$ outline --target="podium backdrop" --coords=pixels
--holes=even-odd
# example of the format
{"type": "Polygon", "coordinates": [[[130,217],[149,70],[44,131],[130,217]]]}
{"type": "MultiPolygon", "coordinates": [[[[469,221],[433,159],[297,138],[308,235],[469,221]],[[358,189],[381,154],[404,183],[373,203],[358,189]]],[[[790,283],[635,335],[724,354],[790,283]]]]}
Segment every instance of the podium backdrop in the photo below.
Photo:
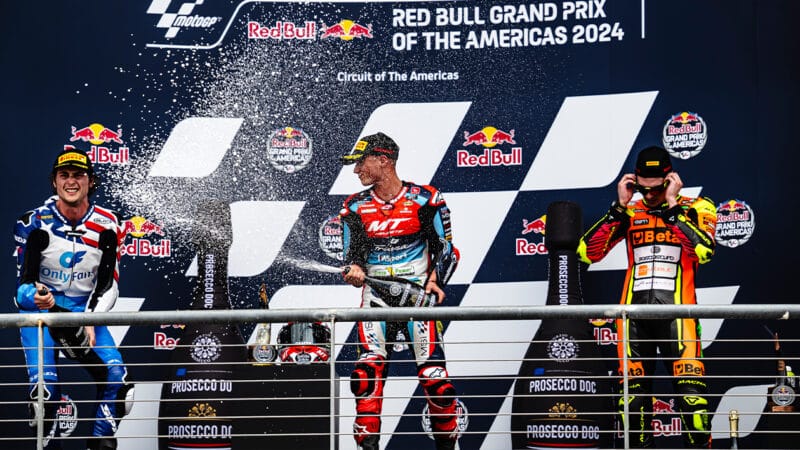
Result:
{"type": "MultiPolygon", "coordinates": [[[[188,306],[197,269],[187,224],[197,200],[214,197],[230,202],[233,226],[229,273],[234,308],[256,308],[258,285],[266,282],[271,308],[357,306],[359,293],[335,275],[298,270],[291,261],[305,258],[336,266],[341,256],[341,227],[335,217],[345,196],[362,188],[353,172],[337,161],[363,135],[383,130],[400,144],[399,172],[402,178],[439,187],[451,207],[454,241],[464,257],[447,290],[447,306],[544,305],[547,257],[539,220],[550,202],[567,199],[580,204],[588,227],[614,200],[616,180],[632,167],[637,149],[656,144],[669,147],[688,194],[709,196],[719,208],[718,249],[711,263],[700,268],[697,283],[700,304],[796,303],[799,297],[792,281],[797,159],[799,33],[794,25],[800,9],[795,1],[544,1],[319,2],[160,0],[119,2],[76,0],[58,2],[4,2],[0,5],[2,77],[0,138],[4,159],[2,222],[7,228],[2,287],[7,296],[0,312],[15,312],[12,226],[17,216],[42,203],[51,192],[47,180],[54,155],[68,144],[90,151],[101,180],[96,200],[121,212],[126,233],[117,310],[172,310],[188,306]]],[[[444,341],[498,335],[519,345],[450,346],[447,357],[462,360],[488,358],[520,360],[536,330],[525,323],[447,323],[444,341]]],[[[180,330],[172,324],[116,330],[133,381],[165,380],[155,364],[167,362],[180,330]]],[[[771,354],[771,343],[736,344],[729,339],[769,339],[760,321],[703,320],[706,356],[771,354]]],[[[448,367],[452,376],[471,378],[458,387],[468,395],[508,395],[520,365],[454,363],[448,367]]],[[[581,274],[586,304],[617,304],[626,260],[620,250],[581,274]]],[[[748,378],[774,374],[773,362],[708,361],[707,373],[740,375],[711,382],[713,410],[731,389],[747,390],[748,378]]],[[[467,398],[465,408],[482,413],[469,421],[470,432],[506,431],[510,402],[467,398]]],[[[409,414],[386,425],[399,432],[419,431],[422,403],[412,401],[385,411],[389,415],[409,414]]],[[[462,438],[462,448],[509,449],[509,436],[481,432],[462,438]]],[[[399,395],[415,395],[415,384],[398,381],[415,373],[410,365],[393,367],[399,395]]],[[[26,383],[24,368],[0,370],[0,383],[26,383]]],[[[23,385],[2,390],[4,401],[25,399],[27,389],[23,385]]],[[[0,352],[0,365],[23,364],[22,351],[0,352]]],[[[785,339],[800,338],[797,327],[768,322],[785,339]]],[[[387,449],[407,448],[414,437],[399,434],[388,441],[387,449]]],[[[17,329],[0,330],[6,348],[19,343],[17,329]]],[[[24,405],[8,405],[2,417],[24,417],[24,405]]],[[[23,425],[3,427],[1,434],[19,436],[30,433],[23,425]]],[[[669,397],[663,397],[664,429],[670,431],[669,397]]],[[[608,345],[612,331],[600,322],[597,333],[608,345]]],[[[92,398],[82,387],[69,394],[74,400],[92,398]]],[[[337,354],[337,364],[355,359],[352,351],[337,354]]],[[[783,350],[789,360],[799,351],[787,343],[783,350]]],[[[352,438],[344,436],[340,448],[353,448],[352,438]]],[[[348,376],[351,365],[340,364],[339,375],[348,376]]],[[[342,414],[353,407],[348,399],[341,404],[342,414]]]]}

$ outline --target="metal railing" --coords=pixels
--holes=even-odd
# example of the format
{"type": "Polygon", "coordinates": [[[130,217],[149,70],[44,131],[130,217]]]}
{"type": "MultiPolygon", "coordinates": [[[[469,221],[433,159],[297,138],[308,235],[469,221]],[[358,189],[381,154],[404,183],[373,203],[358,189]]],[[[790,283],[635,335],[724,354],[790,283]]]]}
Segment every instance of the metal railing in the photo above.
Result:
{"type": "MultiPolygon", "coordinates": [[[[41,348],[43,327],[94,325],[130,325],[137,326],[169,324],[222,324],[302,322],[323,322],[329,324],[331,332],[331,358],[327,366],[329,395],[325,397],[306,397],[305,400],[326,400],[329,410],[323,414],[304,414],[305,418],[327,418],[329,430],[322,432],[305,431],[306,436],[327,435],[331,449],[343,447],[339,438],[351,434],[342,424],[354,419],[355,414],[339,412],[345,402],[354,401],[337,374],[336,355],[348,346],[357,345],[338,338],[336,330],[336,323],[375,320],[394,322],[412,320],[473,321],[504,321],[596,318],[667,319],[688,317],[702,319],[797,320],[800,316],[800,305],[775,304],[769,305],[606,305],[503,307],[374,308],[244,310],[174,311],[36,314],[0,314],[0,328],[38,327],[39,336],[39,356],[47,349],[41,348]]],[[[737,410],[741,423],[756,420],[764,414],[774,414],[758,408],[761,404],[760,394],[746,390],[741,392],[729,393],[729,397],[751,398],[756,406],[737,410]]],[[[457,370],[450,369],[450,377],[463,383],[491,380],[514,384],[516,375],[494,375],[490,377],[459,374],[457,370]]],[[[36,420],[36,448],[42,448],[44,437],[44,408],[43,383],[40,382],[36,420]]],[[[445,337],[444,344],[449,347],[463,345],[530,345],[532,341],[451,341],[445,337]]],[[[741,355],[715,356],[718,361],[743,359],[771,364],[775,356],[741,355]]],[[[424,399],[422,395],[414,395],[397,395],[387,391],[383,396],[386,403],[399,403],[424,399]]],[[[478,432],[487,439],[510,434],[510,429],[490,429],[478,432]]],[[[621,437],[617,439],[625,449],[630,447],[628,431],[629,421],[623,421],[621,437]]],[[[473,418],[502,417],[506,422],[511,420],[510,413],[469,413],[473,418]]],[[[762,381],[758,386],[771,384],[775,379],[774,375],[750,376],[749,382],[762,381]]],[[[408,415],[401,413],[383,413],[384,422],[396,423],[408,415]]],[[[225,416],[232,420],[249,418],[254,420],[276,418],[266,413],[261,416],[225,416]]],[[[739,374],[720,374],[706,377],[712,381],[736,378],[739,374]]],[[[449,368],[474,362],[466,359],[448,359],[449,368]]],[[[495,403],[510,402],[511,392],[495,395],[495,403]]],[[[169,400],[136,398],[137,404],[157,404],[169,400]]],[[[461,400],[486,399],[487,394],[460,395],[461,400]]],[[[165,418],[157,415],[122,420],[154,421],[165,418]]],[[[628,376],[622,378],[622,396],[628,398],[628,376]]],[[[671,375],[651,375],[656,383],[669,381],[671,375]]],[[[618,381],[616,374],[597,379],[612,383],[618,381]]],[[[480,360],[502,364],[516,361],[492,360],[490,356],[480,360]]],[[[28,403],[23,399],[4,399],[2,403],[28,403]]],[[[136,383],[145,386],[164,381],[152,380],[136,383]]],[[[615,392],[597,394],[611,398],[620,397],[615,392]]],[[[385,435],[400,435],[410,432],[384,431],[385,435]]],[[[404,385],[414,385],[417,379],[409,376],[404,385]]],[[[9,418],[2,421],[27,421],[29,418],[9,418]]],[[[246,398],[226,398],[233,402],[251,400],[246,398]]],[[[653,392],[654,398],[674,393],[653,392]]],[[[611,409],[606,414],[616,416],[618,411],[611,409]]],[[[618,433],[613,430],[602,430],[601,433],[618,433]]],[[[95,402],[72,400],[78,404],[95,402]]],[[[622,366],[627,368],[627,359],[623,359],[622,366]]],[[[125,363],[130,369],[138,364],[125,363]]],[[[256,433],[242,437],[259,437],[256,433]]],[[[166,437],[159,433],[151,438],[166,437]]],[[[0,437],[0,443],[11,438],[0,437]]],[[[16,368],[24,374],[24,366],[16,368]]],[[[628,418],[627,402],[623,402],[628,418]]],[[[724,412],[718,409],[715,418],[724,412]]],[[[467,436],[472,432],[468,430],[461,436],[467,436]]],[[[15,347],[1,350],[20,350],[15,347]]],[[[242,360],[243,366],[252,364],[242,360]]],[[[125,449],[121,437],[120,448],[125,449]]],[[[789,347],[796,342],[785,342],[789,347]]],[[[43,358],[39,357],[40,371],[43,358]]],[[[724,396],[718,393],[709,396],[724,396]]]]}

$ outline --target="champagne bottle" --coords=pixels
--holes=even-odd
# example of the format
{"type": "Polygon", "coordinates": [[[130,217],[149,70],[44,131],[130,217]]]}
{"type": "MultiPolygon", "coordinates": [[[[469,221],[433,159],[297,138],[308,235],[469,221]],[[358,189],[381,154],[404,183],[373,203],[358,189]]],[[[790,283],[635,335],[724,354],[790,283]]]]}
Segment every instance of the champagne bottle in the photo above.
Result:
{"type": "Polygon", "coordinates": [[[731,444],[730,449],[739,450],[738,441],[738,422],[739,418],[737,410],[731,410],[729,414],[730,436],[731,444]]]}
{"type": "MultiPolygon", "coordinates": [[[[437,296],[433,293],[426,294],[424,287],[410,280],[398,277],[390,276],[385,276],[375,277],[365,276],[364,283],[377,292],[380,299],[371,301],[377,306],[386,307],[404,307],[408,306],[419,307],[426,307],[433,306],[437,300],[437,296]]],[[[346,266],[343,270],[345,274],[350,271],[350,267],[346,266]]]]}
{"type": "MultiPolygon", "coordinates": [[[[274,346],[270,344],[272,323],[258,323],[253,332],[255,336],[253,343],[248,349],[248,359],[255,364],[268,364],[273,362],[277,357],[277,350],[274,346]]],[[[263,309],[269,309],[269,299],[266,293],[266,286],[263,282],[259,290],[260,307],[263,309]]]]}
{"type": "MultiPolygon", "coordinates": [[[[90,351],[89,340],[83,325],[78,327],[48,327],[51,337],[60,344],[65,355],[72,360],[84,357],[90,351]]],[[[55,304],[48,311],[52,313],[71,312],[71,311],[59,305],[55,304]]],[[[46,286],[39,285],[38,290],[38,294],[44,296],[49,292],[46,286]]]]}
{"type": "Polygon", "coordinates": [[[769,391],[769,397],[768,401],[771,411],[776,412],[790,412],[794,411],[794,403],[796,396],[795,391],[789,379],[787,371],[787,367],[783,358],[777,332],[773,333],[775,349],[775,353],[777,358],[777,376],[775,386],[771,387],[769,391]]]}

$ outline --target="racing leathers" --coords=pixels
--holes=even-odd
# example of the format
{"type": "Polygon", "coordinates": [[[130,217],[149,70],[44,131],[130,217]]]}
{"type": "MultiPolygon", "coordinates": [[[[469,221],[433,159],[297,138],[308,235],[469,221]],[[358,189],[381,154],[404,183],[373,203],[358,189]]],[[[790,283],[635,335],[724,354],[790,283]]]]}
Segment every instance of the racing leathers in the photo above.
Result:
{"type": "MultiPolygon", "coordinates": [[[[57,197],[53,196],[37,209],[27,212],[17,220],[14,233],[16,243],[17,273],[16,305],[22,313],[49,313],[38,309],[33,298],[36,292],[35,282],[45,285],[53,295],[56,305],[73,312],[96,311],[107,311],[113,307],[118,295],[118,271],[120,240],[124,237],[120,230],[118,218],[111,210],[92,205],[78,223],[72,223],[61,214],[56,206],[57,197]]],[[[125,399],[132,385],[126,383],[126,369],[107,326],[94,326],[96,343],[88,352],[81,352],[78,360],[97,383],[97,405],[92,435],[98,437],[113,437],[120,417],[125,413],[125,399]]],[[[24,326],[21,330],[21,340],[25,355],[30,386],[30,398],[35,406],[38,396],[37,384],[40,376],[44,379],[45,436],[50,448],[58,448],[58,441],[51,439],[59,436],[55,416],[61,397],[57,366],[59,348],[46,327],[43,334],[43,373],[38,370],[37,346],[38,342],[37,328],[24,326]]],[[[115,441],[111,438],[105,441],[105,445],[115,441]]],[[[99,440],[90,440],[90,445],[99,440]]]]}
{"type": "MultiPolygon", "coordinates": [[[[458,253],[451,243],[450,212],[440,192],[431,186],[403,182],[401,191],[389,201],[383,201],[369,189],[353,195],[346,199],[340,214],[343,225],[343,241],[346,263],[360,266],[368,276],[399,276],[424,285],[432,271],[436,271],[437,282],[441,288],[448,280],[458,261],[458,253]]],[[[456,393],[447,373],[441,341],[440,324],[434,321],[416,321],[404,323],[390,323],[379,321],[365,321],[358,324],[360,355],[351,377],[351,388],[356,398],[357,415],[354,425],[354,436],[359,447],[365,450],[377,449],[381,423],[382,393],[387,371],[386,361],[390,358],[400,332],[407,337],[416,362],[419,381],[426,395],[431,417],[431,425],[439,449],[452,448],[458,434],[456,418],[456,393]]],[[[370,307],[378,294],[366,285],[362,289],[362,307],[370,307]]]]}
{"type": "MultiPolygon", "coordinates": [[[[678,205],[670,207],[665,203],[657,207],[647,207],[641,199],[623,206],[615,202],[607,213],[584,234],[577,252],[585,263],[599,262],[622,238],[626,240],[628,263],[621,304],[696,304],[695,277],[698,265],[708,262],[713,255],[715,243],[716,209],[709,199],[678,196],[678,205]]],[[[652,431],[652,381],[658,348],[664,358],[670,361],[674,387],[677,394],[686,445],[695,448],[710,448],[711,437],[704,364],[700,360],[702,353],[699,322],[691,317],[662,320],[617,320],[619,368],[620,377],[625,373],[623,355],[628,358],[630,428],[632,446],[650,447],[654,445],[652,431]]],[[[618,404],[623,421],[624,400],[623,396],[618,404]]]]}

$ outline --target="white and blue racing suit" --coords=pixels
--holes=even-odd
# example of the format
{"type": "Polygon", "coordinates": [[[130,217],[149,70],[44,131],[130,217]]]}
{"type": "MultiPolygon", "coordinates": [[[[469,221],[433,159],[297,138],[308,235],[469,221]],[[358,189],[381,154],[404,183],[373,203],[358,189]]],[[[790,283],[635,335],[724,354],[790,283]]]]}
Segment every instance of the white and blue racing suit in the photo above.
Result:
{"type": "MultiPolygon", "coordinates": [[[[14,233],[16,243],[17,271],[17,286],[16,303],[21,313],[45,314],[34,303],[35,281],[43,284],[52,292],[56,304],[72,312],[107,311],[113,307],[118,295],[118,268],[122,235],[117,216],[110,210],[94,205],[90,206],[85,216],[76,223],[71,223],[56,208],[57,197],[53,196],[37,209],[27,212],[17,220],[14,233]]],[[[127,371],[107,326],[95,326],[96,345],[78,360],[90,374],[97,384],[97,405],[93,436],[113,436],[116,431],[119,418],[124,414],[124,398],[130,387],[125,381],[127,371]]],[[[21,327],[21,336],[31,388],[30,397],[34,401],[38,398],[37,383],[41,375],[44,381],[45,418],[47,422],[46,436],[51,445],[46,448],[56,448],[58,443],[49,439],[56,436],[55,414],[61,395],[58,379],[57,362],[59,349],[46,327],[43,336],[43,372],[39,374],[37,351],[37,327],[21,327]]]]}

